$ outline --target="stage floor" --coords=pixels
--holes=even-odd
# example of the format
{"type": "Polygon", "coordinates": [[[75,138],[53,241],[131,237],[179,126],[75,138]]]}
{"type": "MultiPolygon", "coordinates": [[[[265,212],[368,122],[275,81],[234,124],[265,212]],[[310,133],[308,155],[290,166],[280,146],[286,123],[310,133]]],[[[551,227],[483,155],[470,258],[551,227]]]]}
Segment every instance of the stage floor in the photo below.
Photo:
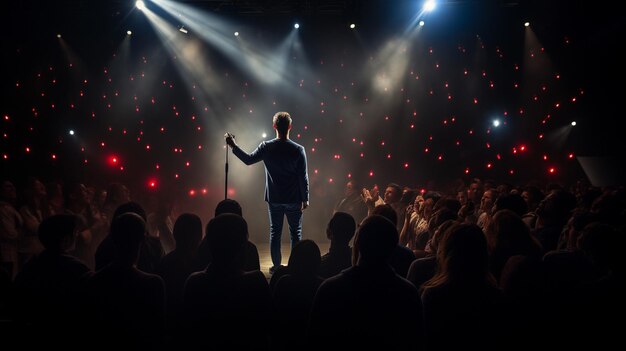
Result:
{"type": "MultiPolygon", "coordinates": [[[[261,271],[269,278],[269,269],[272,265],[269,246],[269,241],[264,241],[260,242],[256,241],[253,241],[257,248],[259,255],[261,271]]],[[[282,258],[282,264],[287,265],[289,260],[290,252],[290,242],[283,242],[281,246],[282,258]]],[[[321,255],[323,255],[327,253],[331,242],[327,242],[317,243],[320,249],[321,255]]]]}

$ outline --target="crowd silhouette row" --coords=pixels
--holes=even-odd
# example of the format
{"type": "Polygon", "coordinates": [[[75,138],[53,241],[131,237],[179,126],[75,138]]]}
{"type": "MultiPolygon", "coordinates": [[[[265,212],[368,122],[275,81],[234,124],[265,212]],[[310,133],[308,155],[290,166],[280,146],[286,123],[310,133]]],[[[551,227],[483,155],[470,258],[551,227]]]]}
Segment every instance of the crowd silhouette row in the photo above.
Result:
{"type": "Polygon", "coordinates": [[[620,344],[621,319],[625,312],[624,293],[626,192],[620,187],[602,189],[578,183],[573,188],[495,185],[476,179],[451,191],[418,191],[389,183],[381,197],[377,186],[367,190],[352,180],[333,209],[325,230],[331,246],[323,256],[314,240],[303,239],[293,247],[287,266],[281,266],[268,277],[261,271],[257,247],[249,241],[248,227],[241,206],[233,199],[222,200],[204,229],[199,216],[188,212],[174,217],[166,206],[154,206],[148,214],[142,205],[131,200],[129,191],[121,184],[113,184],[104,195],[78,184],[46,187],[34,177],[28,181],[22,206],[16,207],[16,190],[11,182],[3,181],[0,202],[0,259],[0,344],[27,348],[56,346],[71,348],[139,347],[143,349],[253,349],[264,350],[329,349],[450,350],[454,349],[605,348],[620,344]]]}

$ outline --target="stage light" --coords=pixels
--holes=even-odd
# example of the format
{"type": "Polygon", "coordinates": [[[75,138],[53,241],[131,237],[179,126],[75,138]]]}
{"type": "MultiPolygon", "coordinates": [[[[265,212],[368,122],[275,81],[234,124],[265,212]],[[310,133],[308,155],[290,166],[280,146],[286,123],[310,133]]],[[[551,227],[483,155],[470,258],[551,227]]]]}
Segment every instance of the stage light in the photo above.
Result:
{"type": "Polygon", "coordinates": [[[56,35],[58,37],[56,38],[61,38],[62,37],[60,33],[56,35]]]}
{"type": "Polygon", "coordinates": [[[499,127],[500,123],[500,120],[499,119],[495,119],[493,122],[493,126],[495,127],[499,127]]]}
{"type": "Polygon", "coordinates": [[[525,27],[529,27],[530,23],[529,22],[525,22],[524,25],[525,27]]]}
{"type": "Polygon", "coordinates": [[[356,24],[352,23],[352,25],[351,23],[349,27],[352,29],[355,29],[356,28],[356,24]]]}
{"type": "Polygon", "coordinates": [[[572,121],[571,124],[571,126],[576,126],[577,124],[577,122],[576,121],[572,121]]]}
{"type": "Polygon", "coordinates": [[[75,134],[74,130],[70,129],[68,133],[70,134],[68,135],[73,135],[71,136],[75,135],[75,134]]]}
{"type": "Polygon", "coordinates": [[[183,27],[185,26],[181,26],[179,29],[179,31],[185,34],[189,33],[187,32],[189,31],[185,28],[183,27]]]}
{"type": "Polygon", "coordinates": [[[128,34],[126,35],[130,35],[128,36],[132,35],[132,31],[130,30],[129,29],[126,33],[128,34]]]}
{"type": "Polygon", "coordinates": [[[239,32],[235,31],[237,32],[234,32],[234,36],[237,36],[235,37],[239,36],[239,32]]]}
{"type": "Polygon", "coordinates": [[[298,29],[300,27],[299,23],[295,23],[294,26],[295,29],[298,29]]]}
{"type": "Polygon", "coordinates": [[[425,23],[422,19],[419,23],[419,26],[424,26],[425,24],[425,23]]]}
{"type": "Polygon", "coordinates": [[[266,138],[267,137],[267,133],[262,133],[262,138],[266,138]]]}
{"type": "Polygon", "coordinates": [[[429,12],[435,9],[436,7],[436,1],[434,0],[428,0],[424,3],[423,8],[423,9],[425,12],[429,12]]]}
{"type": "Polygon", "coordinates": [[[139,0],[135,2],[135,5],[137,9],[142,10],[145,8],[145,5],[144,1],[140,0],[139,0]]]}

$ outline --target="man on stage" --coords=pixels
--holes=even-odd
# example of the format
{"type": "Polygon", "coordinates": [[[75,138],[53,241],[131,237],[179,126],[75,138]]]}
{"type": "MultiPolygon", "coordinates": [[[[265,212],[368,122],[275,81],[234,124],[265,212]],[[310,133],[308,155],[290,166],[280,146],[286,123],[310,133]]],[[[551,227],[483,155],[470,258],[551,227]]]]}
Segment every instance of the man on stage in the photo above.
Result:
{"type": "Polygon", "coordinates": [[[244,151],[236,144],[234,135],[226,133],[225,138],[227,144],[231,147],[234,154],[248,166],[263,160],[265,167],[266,180],[265,191],[265,200],[268,204],[270,220],[270,249],[273,266],[269,269],[271,275],[281,264],[281,237],[283,225],[283,217],[287,216],[291,239],[291,248],[300,241],[302,233],[302,220],[303,210],[309,206],[309,187],[306,156],[304,147],[289,139],[289,133],[292,126],[292,120],[288,112],[278,112],[273,117],[273,127],[276,131],[276,138],[268,141],[263,141],[250,155],[244,151]]]}

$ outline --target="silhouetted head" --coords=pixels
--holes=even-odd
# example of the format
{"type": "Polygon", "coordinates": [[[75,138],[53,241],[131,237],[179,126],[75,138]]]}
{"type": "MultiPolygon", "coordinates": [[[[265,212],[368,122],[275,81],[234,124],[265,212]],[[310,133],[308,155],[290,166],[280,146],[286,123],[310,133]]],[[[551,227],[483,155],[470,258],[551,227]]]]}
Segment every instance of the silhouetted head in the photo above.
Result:
{"type": "Polygon", "coordinates": [[[326,231],[328,239],[339,244],[348,245],[349,241],[353,238],[356,228],[356,224],[354,218],[350,214],[343,212],[336,212],[330,220],[327,226],[327,230],[326,231]]]}
{"type": "Polygon", "coordinates": [[[279,135],[284,136],[288,133],[287,132],[291,129],[292,124],[292,120],[290,114],[286,112],[277,112],[273,117],[273,127],[278,131],[279,135]]]}
{"type": "Polygon", "coordinates": [[[14,185],[11,181],[5,180],[3,180],[0,189],[0,199],[9,203],[14,204],[17,197],[16,189],[14,185]]]}
{"type": "Polygon", "coordinates": [[[318,246],[313,240],[300,240],[293,248],[288,263],[289,271],[296,274],[317,274],[317,272],[321,263],[321,254],[318,246]]]}
{"type": "Polygon", "coordinates": [[[384,204],[376,206],[372,212],[373,215],[379,215],[385,218],[395,225],[393,226],[397,225],[397,214],[395,210],[388,204],[384,204]]]}
{"type": "Polygon", "coordinates": [[[46,249],[51,251],[64,252],[69,250],[73,247],[77,226],[77,217],[69,214],[59,214],[44,219],[39,226],[38,231],[39,240],[46,249]]]}
{"type": "Polygon", "coordinates": [[[526,202],[522,196],[518,194],[503,193],[496,199],[492,210],[494,214],[495,212],[502,210],[510,210],[516,214],[521,217],[528,212],[528,206],[526,202]]]}
{"type": "Polygon", "coordinates": [[[378,215],[373,215],[366,218],[361,224],[357,232],[354,245],[354,249],[358,252],[359,256],[358,262],[382,263],[387,261],[394,251],[398,243],[398,233],[394,224],[385,217],[378,215]]]}
{"type": "Polygon", "coordinates": [[[124,263],[128,263],[135,264],[138,258],[140,248],[145,238],[146,227],[145,226],[145,221],[136,213],[127,212],[121,214],[113,219],[111,223],[110,234],[109,234],[116,250],[116,261],[124,263]]]}
{"type": "Polygon", "coordinates": [[[201,220],[197,215],[189,213],[184,213],[177,218],[173,228],[173,236],[176,242],[176,249],[184,251],[194,251],[199,245],[202,238],[202,225],[201,220]]]}
{"type": "Polygon", "coordinates": [[[115,211],[113,215],[113,219],[122,214],[130,212],[130,213],[134,213],[140,216],[144,221],[145,223],[147,216],[146,218],[146,213],[143,207],[138,203],[133,201],[129,201],[118,206],[115,211]]]}
{"type": "Polygon", "coordinates": [[[216,217],[222,214],[227,213],[236,214],[240,216],[242,216],[242,209],[239,203],[236,201],[232,199],[225,199],[221,201],[220,201],[216,207],[215,210],[214,217],[216,217]]]}
{"type": "Polygon", "coordinates": [[[238,262],[248,238],[248,227],[246,222],[240,215],[226,213],[213,218],[208,223],[206,229],[206,238],[212,258],[212,263],[222,265],[226,264],[229,265],[238,262]]]}
{"type": "Polygon", "coordinates": [[[481,229],[476,224],[459,224],[452,226],[439,245],[437,253],[437,259],[440,273],[446,276],[448,281],[479,281],[485,279],[489,276],[488,269],[488,255],[486,238],[481,229]]]}
{"type": "Polygon", "coordinates": [[[548,225],[561,226],[565,224],[570,216],[571,212],[576,205],[576,198],[570,193],[563,190],[553,190],[550,194],[545,197],[539,204],[535,212],[544,224],[548,225]]]}
{"type": "Polygon", "coordinates": [[[582,233],[577,242],[578,248],[599,268],[609,270],[607,269],[619,270],[623,269],[623,263],[624,234],[617,230],[612,225],[596,222],[588,225],[583,229],[582,233]]]}

